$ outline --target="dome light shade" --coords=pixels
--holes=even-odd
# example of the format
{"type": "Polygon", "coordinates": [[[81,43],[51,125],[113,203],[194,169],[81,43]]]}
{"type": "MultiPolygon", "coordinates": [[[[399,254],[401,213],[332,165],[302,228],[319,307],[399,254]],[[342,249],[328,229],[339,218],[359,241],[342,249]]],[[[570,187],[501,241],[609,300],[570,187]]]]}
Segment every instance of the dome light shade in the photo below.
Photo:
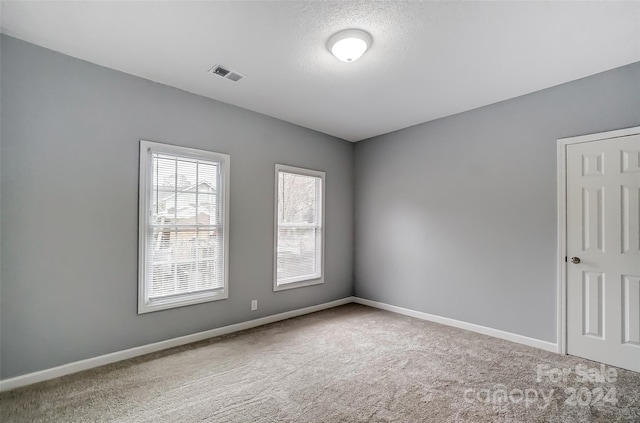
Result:
{"type": "Polygon", "coordinates": [[[372,44],[372,39],[370,35],[364,31],[355,29],[341,31],[335,34],[330,38],[327,45],[329,50],[337,58],[344,62],[352,62],[358,60],[372,44]]]}

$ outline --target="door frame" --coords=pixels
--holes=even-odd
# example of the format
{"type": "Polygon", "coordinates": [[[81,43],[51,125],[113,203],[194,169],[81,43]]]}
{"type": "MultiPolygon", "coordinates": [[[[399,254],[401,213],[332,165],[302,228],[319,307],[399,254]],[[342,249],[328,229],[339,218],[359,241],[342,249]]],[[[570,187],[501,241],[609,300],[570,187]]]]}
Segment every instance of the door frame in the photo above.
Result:
{"type": "Polygon", "coordinates": [[[557,260],[557,346],[559,354],[567,354],[567,323],[567,253],[566,249],[567,239],[567,218],[566,213],[567,189],[567,175],[566,171],[567,147],[572,144],[583,143],[640,134],[640,126],[579,136],[557,139],[557,248],[558,253],[557,260]]]}

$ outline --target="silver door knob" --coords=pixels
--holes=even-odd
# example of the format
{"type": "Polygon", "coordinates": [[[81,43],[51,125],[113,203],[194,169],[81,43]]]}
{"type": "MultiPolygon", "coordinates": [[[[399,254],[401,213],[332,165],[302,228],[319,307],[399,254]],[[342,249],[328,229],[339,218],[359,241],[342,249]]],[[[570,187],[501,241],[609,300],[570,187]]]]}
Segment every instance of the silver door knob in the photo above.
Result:
{"type": "Polygon", "coordinates": [[[578,257],[573,257],[572,256],[571,261],[573,264],[577,264],[581,262],[580,258],[578,257]]]}

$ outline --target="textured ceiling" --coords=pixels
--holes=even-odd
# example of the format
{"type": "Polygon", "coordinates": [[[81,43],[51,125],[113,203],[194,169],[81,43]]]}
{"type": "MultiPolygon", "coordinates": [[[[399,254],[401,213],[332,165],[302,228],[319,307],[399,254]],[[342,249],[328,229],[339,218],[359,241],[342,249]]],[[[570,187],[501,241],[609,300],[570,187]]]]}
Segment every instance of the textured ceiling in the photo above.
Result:
{"type": "Polygon", "coordinates": [[[351,141],[355,141],[514,97],[631,63],[640,60],[640,2],[275,2],[205,2],[108,2],[2,1],[2,32],[78,58],[252,110],[351,141]],[[362,28],[374,37],[373,47],[356,63],[341,63],[326,50],[326,42],[333,33],[346,28],[362,28]],[[208,74],[207,70],[218,62],[249,76],[237,83],[208,74]]]}

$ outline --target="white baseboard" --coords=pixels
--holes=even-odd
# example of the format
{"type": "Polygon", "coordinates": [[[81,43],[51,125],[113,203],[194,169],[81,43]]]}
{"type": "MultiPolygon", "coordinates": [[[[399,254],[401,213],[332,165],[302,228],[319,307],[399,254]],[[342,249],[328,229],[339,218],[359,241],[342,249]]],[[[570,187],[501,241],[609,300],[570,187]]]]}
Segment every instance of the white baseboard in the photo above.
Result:
{"type": "Polygon", "coordinates": [[[350,303],[356,303],[409,316],[471,331],[507,340],[552,352],[558,352],[556,344],[549,342],[457,320],[412,310],[383,303],[356,297],[347,297],[342,299],[309,307],[303,308],[214,329],[107,354],[8,379],[0,380],[0,391],[6,391],[31,384],[48,380],[112,363],[163,350],[223,335],[248,329],[331,308],[350,303]]]}
{"type": "Polygon", "coordinates": [[[500,330],[474,324],[457,320],[408,309],[357,297],[353,297],[353,302],[364,305],[401,314],[424,320],[455,327],[514,342],[556,353],[558,349],[557,345],[554,343],[507,332],[500,330]]]}
{"type": "Polygon", "coordinates": [[[35,383],[44,381],[101,366],[143,355],[207,339],[260,326],[335,307],[353,302],[352,296],[341,299],[313,306],[286,312],[201,332],[124,350],[74,362],[48,369],[23,375],[0,381],[0,391],[6,391],[35,383]]]}

